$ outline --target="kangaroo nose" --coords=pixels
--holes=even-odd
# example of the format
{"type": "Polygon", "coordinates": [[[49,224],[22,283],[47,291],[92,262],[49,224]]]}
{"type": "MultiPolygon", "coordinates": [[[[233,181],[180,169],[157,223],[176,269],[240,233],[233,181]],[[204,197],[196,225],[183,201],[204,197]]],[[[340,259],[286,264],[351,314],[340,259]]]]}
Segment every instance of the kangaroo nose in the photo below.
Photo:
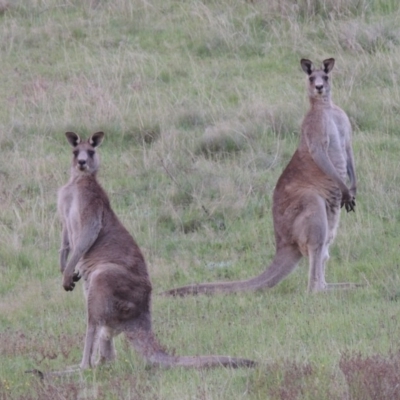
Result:
{"type": "Polygon", "coordinates": [[[323,89],[323,85],[317,85],[315,86],[316,90],[321,91],[323,89]]]}
{"type": "Polygon", "coordinates": [[[79,165],[82,166],[86,164],[86,160],[78,160],[79,165]]]}

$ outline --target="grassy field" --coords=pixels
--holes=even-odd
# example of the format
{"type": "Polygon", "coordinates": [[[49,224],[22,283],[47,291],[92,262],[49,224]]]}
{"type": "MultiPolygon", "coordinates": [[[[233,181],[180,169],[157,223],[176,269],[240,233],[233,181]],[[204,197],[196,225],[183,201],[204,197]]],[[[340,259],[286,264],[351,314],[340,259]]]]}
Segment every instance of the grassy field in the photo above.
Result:
{"type": "Polygon", "coordinates": [[[399,267],[400,207],[400,6],[398,0],[202,0],[0,0],[0,8],[0,310],[0,399],[329,399],[400,399],[400,280],[399,267]],[[71,151],[63,133],[71,129],[84,136],[101,129],[107,134],[100,151],[102,165],[99,179],[111,197],[112,206],[144,252],[152,278],[154,328],[161,342],[176,355],[227,354],[254,359],[261,364],[256,370],[192,370],[147,368],[121,337],[117,339],[118,361],[111,367],[42,382],[24,371],[31,369],[55,370],[80,362],[85,328],[85,307],[80,283],[71,294],[62,290],[58,261],[60,226],[56,212],[56,190],[68,180],[71,151]],[[296,147],[301,121],[309,105],[299,59],[305,57],[318,62],[335,56],[333,100],[347,112],[354,128],[353,143],[359,183],[356,213],[343,214],[327,268],[328,282],[352,281],[366,284],[363,289],[314,295],[306,294],[308,263],[304,259],[296,271],[274,289],[261,293],[177,299],[159,297],[162,290],[189,283],[252,277],[267,267],[275,252],[270,202],[274,185],[296,147]]]}

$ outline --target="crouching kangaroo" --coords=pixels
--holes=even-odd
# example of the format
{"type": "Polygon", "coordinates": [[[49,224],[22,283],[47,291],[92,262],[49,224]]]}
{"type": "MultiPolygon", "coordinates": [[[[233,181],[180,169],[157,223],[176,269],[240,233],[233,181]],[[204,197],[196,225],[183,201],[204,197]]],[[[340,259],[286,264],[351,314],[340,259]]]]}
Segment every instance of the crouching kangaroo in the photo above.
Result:
{"type": "Polygon", "coordinates": [[[83,278],[87,309],[87,328],[81,369],[93,368],[95,355],[99,353],[98,363],[110,362],[116,357],[112,338],[119,333],[124,333],[128,340],[148,363],[161,366],[206,367],[220,366],[231,367],[251,367],[256,364],[250,360],[225,356],[197,356],[189,357],[173,356],[164,351],[152,331],[151,310],[151,295],[152,287],[144,258],[138,246],[133,238],[121,223],[112,209],[107,195],[97,180],[96,176],[99,166],[99,159],[95,149],[103,142],[104,132],[97,132],[87,140],[83,140],[75,133],[67,132],[66,136],[73,149],[73,155],[70,181],[58,191],[58,209],[62,222],[62,243],[60,253],[60,264],[63,275],[63,286],[66,291],[73,291],[77,279],[83,278]]]}
{"type": "Polygon", "coordinates": [[[308,92],[310,108],[303,121],[299,146],[278,180],[273,195],[273,206],[272,210],[276,245],[276,253],[270,266],[258,276],[242,281],[195,284],[166,291],[163,295],[185,295],[206,293],[248,291],[273,287],[292,272],[302,257],[309,256],[309,274],[308,289],[311,293],[340,287],[346,288],[360,285],[348,283],[327,284],[325,280],[325,264],[329,257],[329,247],[335,237],[339,221],[340,209],[343,205],[348,212],[355,210],[356,178],[351,140],[351,126],[346,113],[332,102],[331,95],[330,73],[334,65],[335,59],[331,58],[324,61],[321,68],[315,69],[311,60],[301,59],[301,67],[307,75],[308,92]],[[350,181],[350,189],[345,184],[346,172],[350,181]]]}

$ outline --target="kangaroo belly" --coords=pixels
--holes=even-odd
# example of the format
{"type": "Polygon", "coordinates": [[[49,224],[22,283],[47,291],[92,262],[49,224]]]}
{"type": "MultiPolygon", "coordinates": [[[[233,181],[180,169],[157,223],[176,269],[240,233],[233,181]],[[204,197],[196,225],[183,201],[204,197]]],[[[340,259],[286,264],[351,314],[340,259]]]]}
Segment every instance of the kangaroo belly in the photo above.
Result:
{"type": "Polygon", "coordinates": [[[301,214],[305,212],[311,207],[310,200],[314,195],[322,199],[325,203],[327,213],[335,213],[340,206],[341,196],[341,191],[335,182],[324,174],[313,161],[309,153],[302,153],[297,150],[291,160],[279,179],[276,186],[273,197],[273,214],[275,226],[285,225],[289,225],[301,214]]]}
{"type": "MultiPolygon", "coordinates": [[[[341,198],[340,190],[338,186],[331,178],[324,174],[313,160],[310,154],[306,151],[301,151],[297,150],[289,163],[281,175],[277,183],[274,193],[274,200],[285,203],[295,203],[297,199],[302,197],[304,193],[315,192],[324,198],[328,200],[334,201],[341,198]]],[[[336,162],[341,165],[339,158],[336,162]]]]}

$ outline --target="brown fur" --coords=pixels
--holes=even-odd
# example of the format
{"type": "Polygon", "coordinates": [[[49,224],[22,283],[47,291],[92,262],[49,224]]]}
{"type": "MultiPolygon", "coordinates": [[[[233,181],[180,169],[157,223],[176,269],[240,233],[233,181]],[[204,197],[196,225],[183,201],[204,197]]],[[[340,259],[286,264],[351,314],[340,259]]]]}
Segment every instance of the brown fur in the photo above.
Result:
{"type": "Polygon", "coordinates": [[[340,209],[343,204],[347,211],[355,211],[356,180],[351,139],[351,126],[348,118],[344,111],[332,103],[330,95],[330,74],[335,60],[331,58],[324,61],[321,69],[315,69],[311,61],[303,59],[300,64],[308,76],[308,92],[310,103],[310,108],[302,123],[300,143],[292,158],[278,180],[274,191],[272,208],[276,246],[276,254],[269,268],[257,277],[242,281],[195,284],[166,291],[164,295],[182,296],[192,294],[257,290],[273,287],[291,273],[303,256],[309,256],[309,274],[308,291],[315,292],[340,287],[344,288],[358,286],[350,283],[327,284],[325,280],[325,264],[329,256],[329,245],[333,242],[339,221],[340,209]],[[350,180],[350,189],[345,185],[346,172],[350,180]]]}
{"type": "Polygon", "coordinates": [[[60,264],[63,275],[63,286],[66,291],[73,291],[76,282],[82,277],[84,281],[84,290],[87,303],[87,330],[83,358],[79,368],[84,369],[94,366],[94,357],[98,350],[100,363],[113,360],[115,356],[113,336],[123,332],[139,353],[151,364],[163,366],[206,367],[221,366],[236,367],[256,365],[253,361],[225,356],[197,356],[191,357],[171,356],[164,351],[153,334],[151,323],[151,295],[152,287],[143,255],[133,238],[121,223],[111,208],[108,196],[98,182],[96,176],[99,164],[96,148],[101,144],[104,134],[100,132],[93,134],[87,141],[83,141],[75,133],[67,132],[66,136],[73,149],[73,157],[70,181],[60,189],[58,195],[58,208],[63,227],[60,255],[60,264]]]}

